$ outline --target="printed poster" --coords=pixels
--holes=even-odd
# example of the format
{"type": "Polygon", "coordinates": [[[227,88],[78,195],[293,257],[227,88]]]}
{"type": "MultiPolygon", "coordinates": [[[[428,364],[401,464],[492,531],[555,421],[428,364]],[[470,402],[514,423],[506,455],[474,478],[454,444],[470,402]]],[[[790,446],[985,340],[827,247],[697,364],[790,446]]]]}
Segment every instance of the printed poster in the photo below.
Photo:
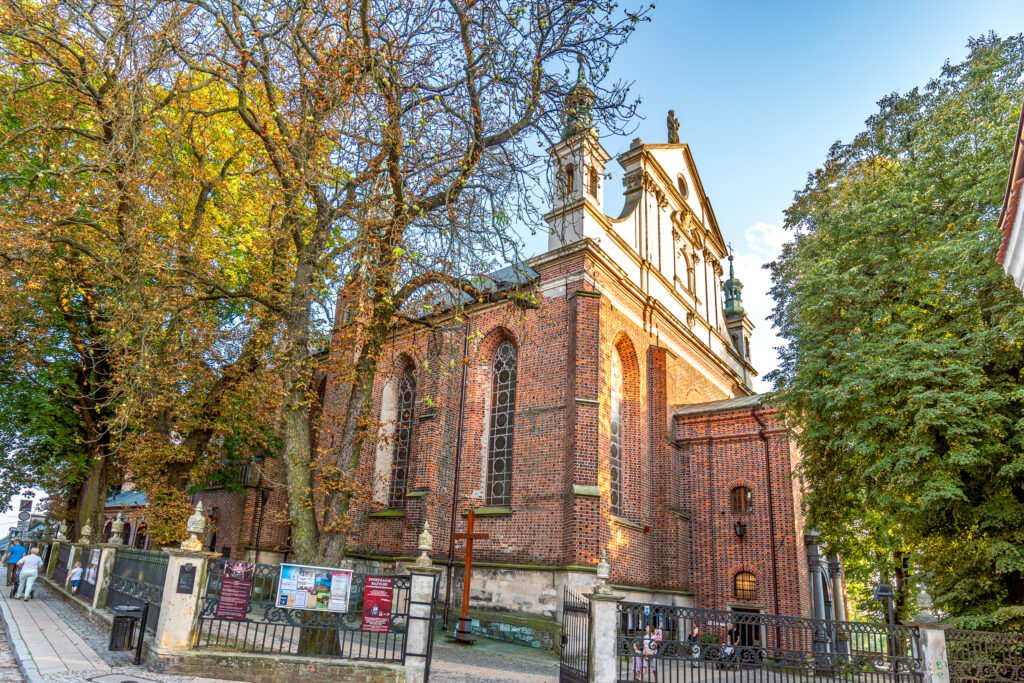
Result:
{"type": "Polygon", "coordinates": [[[282,608],[329,612],[347,612],[351,586],[352,570],[289,564],[280,564],[281,569],[277,599],[277,605],[282,608]]]}
{"type": "Polygon", "coordinates": [[[388,633],[390,626],[394,581],[393,577],[367,576],[365,587],[361,631],[372,633],[388,633]]]}
{"type": "Polygon", "coordinates": [[[101,549],[95,548],[91,550],[88,564],[83,578],[85,582],[94,585],[96,584],[101,554],[101,549]]]}
{"type": "Polygon", "coordinates": [[[250,562],[227,560],[225,565],[214,617],[220,619],[237,620],[242,621],[246,619],[255,573],[255,564],[250,562]]]}

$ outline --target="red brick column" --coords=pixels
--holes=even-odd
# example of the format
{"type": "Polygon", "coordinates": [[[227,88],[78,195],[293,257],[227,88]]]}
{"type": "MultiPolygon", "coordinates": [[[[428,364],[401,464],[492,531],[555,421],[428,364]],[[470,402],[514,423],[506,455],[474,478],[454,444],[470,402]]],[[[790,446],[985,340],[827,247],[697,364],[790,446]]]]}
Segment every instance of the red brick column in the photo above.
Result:
{"type": "Polygon", "coordinates": [[[571,507],[570,524],[565,525],[571,537],[566,540],[571,551],[568,558],[569,564],[590,565],[597,561],[599,537],[600,498],[594,496],[598,482],[599,378],[601,293],[578,290],[574,293],[570,310],[570,341],[567,401],[567,495],[571,507]]]}

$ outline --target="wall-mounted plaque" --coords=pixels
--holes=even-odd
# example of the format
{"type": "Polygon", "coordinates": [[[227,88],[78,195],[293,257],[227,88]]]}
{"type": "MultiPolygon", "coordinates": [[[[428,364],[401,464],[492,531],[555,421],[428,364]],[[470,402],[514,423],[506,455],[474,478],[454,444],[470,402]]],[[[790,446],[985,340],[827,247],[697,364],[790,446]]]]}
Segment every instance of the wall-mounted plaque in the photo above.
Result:
{"type": "Polygon", "coordinates": [[[178,576],[176,593],[181,594],[191,594],[194,589],[197,567],[193,564],[185,564],[180,567],[178,576]]]}

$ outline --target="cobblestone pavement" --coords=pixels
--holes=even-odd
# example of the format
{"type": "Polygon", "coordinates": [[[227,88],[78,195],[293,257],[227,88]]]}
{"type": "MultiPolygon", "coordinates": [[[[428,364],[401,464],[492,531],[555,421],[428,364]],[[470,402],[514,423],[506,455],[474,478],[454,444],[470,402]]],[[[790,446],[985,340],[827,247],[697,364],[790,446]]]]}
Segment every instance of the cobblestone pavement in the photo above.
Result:
{"type": "Polygon", "coordinates": [[[505,683],[512,681],[519,683],[541,683],[558,682],[558,658],[553,652],[501,643],[480,638],[472,647],[444,643],[444,637],[439,631],[435,634],[434,655],[431,670],[431,683],[505,683]]]}
{"type": "Polygon", "coordinates": [[[0,625],[0,683],[23,683],[24,679],[21,673],[17,663],[10,648],[6,631],[0,625]]]}

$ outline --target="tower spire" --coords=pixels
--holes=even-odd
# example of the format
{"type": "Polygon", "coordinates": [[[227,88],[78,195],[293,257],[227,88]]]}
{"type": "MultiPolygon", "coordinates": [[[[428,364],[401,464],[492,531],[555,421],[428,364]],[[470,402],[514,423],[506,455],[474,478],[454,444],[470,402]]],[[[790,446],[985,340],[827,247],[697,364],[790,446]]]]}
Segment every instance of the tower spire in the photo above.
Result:
{"type": "Polygon", "coordinates": [[[729,279],[724,283],[723,288],[725,296],[725,304],[724,308],[725,316],[727,320],[734,318],[745,316],[745,311],[742,304],[741,294],[743,286],[739,279],[736,278],[734,270],[734,254],[730,243],[729,248],[729,279]]]}
{"type": "Polygon", "coordinates": [[[562,140],[566,140],[581,132],[592,130],[593,124],[593,118],[592,111],[595,100],[595,94],[586,83],[584,66],[585,62],[584,56],[580,54],[577,59],[579,65],[576,83],[566,96],[565,103],[565,110],[566,124],[562,132],[562,140]]]}

